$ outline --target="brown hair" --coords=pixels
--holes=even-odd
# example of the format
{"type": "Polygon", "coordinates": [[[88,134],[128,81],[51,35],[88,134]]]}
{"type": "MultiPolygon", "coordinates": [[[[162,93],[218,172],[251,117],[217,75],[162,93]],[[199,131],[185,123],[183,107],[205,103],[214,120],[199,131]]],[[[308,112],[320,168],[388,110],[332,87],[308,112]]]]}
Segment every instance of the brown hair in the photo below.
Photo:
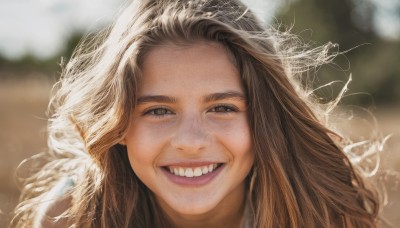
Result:
{"type": "Polygon", "coordinates": [[[332,59],[328,52],[331,45],[306,50],[293,35],[262,26],[247,7],[237,0],[206,0],[184,1],[162,0],[134,0],[119,17],[112,29],[99,36],[96,41],[84,43],[64,69],[57,91],[51,102],[53,114],[49,122],[49,152],[45,155],[52,158],[34,176],[26,180],[14,222],[15,226],[34,225],[43,213],[36,209],[36,205],[60,196],[49,196],[49,190],[63,177],[73,180],[74,186],[66,193],[71,202],[63,215],[69,222],[77,227],[170,227],[168,219],[159,207],[151,192],[134,174],[129,163],[125,147],[119,144],[127,130],[135,104],[136,88],[141,75],[140,68],[143,57],[149,50],[167,42],[179,45],[191,45],[199,41],[209,41],[222,43],[232,55],[239,70],[248,100],[248,113],[255,157],[255,162],[248,179],[249,204],[252,212],[250,219],[254,227],[375,227],[379,206],[377,197],[373,190],[365,186],[363,178],[355,170],[342,148],[338,135],[329,129],[301,79],[305,72],[332,59]]]}

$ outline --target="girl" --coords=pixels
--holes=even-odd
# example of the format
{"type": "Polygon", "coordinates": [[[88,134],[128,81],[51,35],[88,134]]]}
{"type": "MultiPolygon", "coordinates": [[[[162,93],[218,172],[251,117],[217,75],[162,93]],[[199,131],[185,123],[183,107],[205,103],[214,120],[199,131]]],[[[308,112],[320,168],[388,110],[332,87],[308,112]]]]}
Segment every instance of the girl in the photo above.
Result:
{"type": "Polygon", "coordinates": [[[26,179],[13,225],[20,227],[269,227],[375,227],[379,205],[375,192],[364,184],[363,178],[352,165],[344,152],[340,137],[327,127],[321,111],[314,105],[301,77],[305,71],[331,60],[327,52],[331,45],[307,51],[301,48],[292,36],[264,28],[249,10],[239,0],[199,0],[191,1],[157,0],[135,0],[127,7],[110,30],[99,36],[97,41],[85,43],[66,66],[51,103],[53,113],[49,122],[49,152],[41,157],[47,160],[33,177],[26,179]]]}

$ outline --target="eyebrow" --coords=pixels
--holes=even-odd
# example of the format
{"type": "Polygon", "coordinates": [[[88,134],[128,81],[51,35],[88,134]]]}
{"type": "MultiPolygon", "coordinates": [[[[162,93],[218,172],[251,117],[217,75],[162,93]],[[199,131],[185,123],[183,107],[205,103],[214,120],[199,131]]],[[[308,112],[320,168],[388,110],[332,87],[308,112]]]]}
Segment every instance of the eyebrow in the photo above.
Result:
{"type": "Polygon", "coordinates": [[[204,98],[204,102],[209,102],[221,100],[227,99],[231,99],[241,101],[245,101],[247,100],[245,96],[240,92],[234,91],[229,91],[220,93],[215,93],[205,96],[204,98]]]}
{"type": "MultiPolygon", "coordinates": [[[[240,92],[234,91],[227,91],[225,92],[217,93],[213,93],[205,96],[203,99],[204,102],[210,102],[227,99],[232,99],[240,101],[245,101],[247,100],[245,96],[240,92]]],[[[144,95],[146,96],[142,96],[137,99],[137,105],[139,105],[145,103],[149,103],[153,102],[158,103],[177,103],[177,98],[163,95],[144,95]]]]}
{"type": "Polygon", "coordinates": [[[162,95],[145,95],[147,96],[142,96],[137,99],[137,104],[148,103],[152,102],[163,103],[177,103],[177,99],[176,98],[162,95]]]}

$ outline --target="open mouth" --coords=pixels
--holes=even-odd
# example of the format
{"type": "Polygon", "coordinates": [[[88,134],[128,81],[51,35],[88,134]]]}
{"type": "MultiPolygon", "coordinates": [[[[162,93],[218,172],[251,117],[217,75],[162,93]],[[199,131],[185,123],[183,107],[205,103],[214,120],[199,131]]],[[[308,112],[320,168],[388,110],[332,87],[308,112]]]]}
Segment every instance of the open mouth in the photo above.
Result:
{"type": "Polygon", "coordinates": [[[186,167],[172,166],[168,166],[162,167],[165,169],[176,176],[193,178],[191,177],[199,177],[209,173],[212,173],[223,165],[223,163],[213,163],[215,164],[204,165],[206,166],[192,167],[186,167]]]}

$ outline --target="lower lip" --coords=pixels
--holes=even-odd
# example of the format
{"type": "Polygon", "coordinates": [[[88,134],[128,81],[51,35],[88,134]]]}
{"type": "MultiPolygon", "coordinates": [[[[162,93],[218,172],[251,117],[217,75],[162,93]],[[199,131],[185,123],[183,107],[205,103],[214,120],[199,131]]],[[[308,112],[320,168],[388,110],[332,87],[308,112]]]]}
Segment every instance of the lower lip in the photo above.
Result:
{"type": "Polygon", "coordinates": [[[166,175],[169,180],[178,185],[185,186],[200,186],[205,185],[209,183],[221,172],[225,165],[221,165],[216,169],[212,172],[196,177],[184,177],[175,175],[170,172],[164,168],[161,168],[162,172],[166,175]]]}

